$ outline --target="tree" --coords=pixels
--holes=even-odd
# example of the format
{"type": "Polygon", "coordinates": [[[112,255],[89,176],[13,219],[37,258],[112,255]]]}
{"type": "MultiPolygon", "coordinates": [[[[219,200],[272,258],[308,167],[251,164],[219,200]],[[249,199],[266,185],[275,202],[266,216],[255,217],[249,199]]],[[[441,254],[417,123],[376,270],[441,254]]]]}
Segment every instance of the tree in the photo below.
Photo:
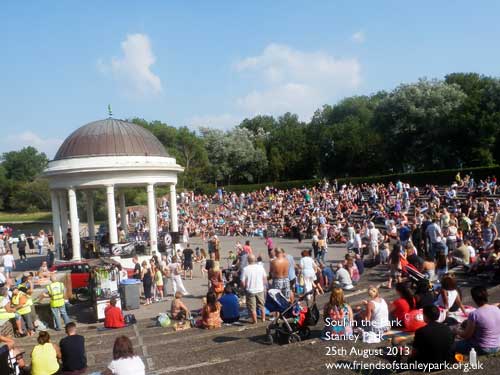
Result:
{"type": "Polygon", "coordinates": [[[0,164],[0,210],[4,209],[9,196],[11,191],[11,181],[8,180],[6,176],[6,171],[2,164],[0,164]]]}
{"type": "MultiPolygon", "coordinates": [[[[275,147],[280,156],[283,166],[282,179],[302,179],[312,177],[313,171],[311,170],[308,158],[308,150],[307,127],[306,123],[299,121],[298,116],[289,112],[278,118],[277,125],[270,131],[269,140],[270,144],[275,147]]],[[[270,171],[271,175],[275,172],[270,171]]]]}
{"type": "Polygon", "coordinates": [[[177,161],[185,168],[184,173],[183,186],[185,181],[185,180],[192,186],[197,176],[203,175],[203,170],[208,166],[208,160],[207,151],[201,138],[197,136],[195,132],[191,131],[186,127],[182,127],[177,130],[175,142],[176,153],[178,157],[177,161]]]}
{"type": "Polygon", "coordinates": [[[484,166],[493,164],[495,159],[500,163],[500,158],[494,157],[496,140],[499,134],[500,118],[500,80],[489,77],[482,76],[476,73],[454,73],[446,76],[445,83],[457,85],[467,96],[460,109],[454,113],[451,119],[455,126],[455,133],[453,137],[455,147],[460,150],[460,157],[462,163],[468,166],[484,166]]]}
{"type": "Polygon", "coordinates": [[[217,182],[225,179],[230,173],[230,167],[227,156],[228,154],[226,138],[225,132],[219,129],[204,128],[200,128],[200,133],[201,133],[210,163],[209,168],[209,172],[210,180],[213,181],[217,186],[217,182]]]}
{"type": "Polygon", "coordinates": [[[308,129],[308,138],[310,142],[308,149],[310,153],[317,156],[316,160],[311,160],[310,165],[316,165],[321,175],[330,177],[350,175],[365,175],[382,169],[381,138],[379,134],[373,127],[373,120],[374,112],[381,100],[388,95],[384,92],[380,92],[370,96],[357,96],[345,99],[333,106],[325,105],[322,109],[315,112],[308,129]]]}
{"type": "Polygon", "coordinates": [[[26,181],[24,182],[32,181],[44,170],[48,162],[47,156],[43,153],[38,152],[34,147],[28,146],[19,151],[13,151],[2,154],[2,165],[5,171],[6,178],[16,181],[26,181]]]}
{"type": "Polygon", "coordinates": [[[9,207],[11,210],[24,212],[25,211],[32,211],[45,210],[50,208],[50,194],[48,182],[44,179],[38,179],[31,182],[23,183],[18,183],[11,193],[9,201],[9,207]]]}
{"type": "Polygon", "coordinates": [[[226,134],[226,150],[228,159],[227,163],[229,166],[228,184],[230,184],[232,178],[240,182],[253,182],[257,179],[262,176],[263,171],[267,170],[267,157],[264,149],[255,147],[253,140],[255,138],[249,130],[242,128],[236,128],[226,134]]]}
{"type": "Polygon", "coordinates": [[[374,127],[383,136],[384,151],[386,162],[386,172],[392,168],[396,171],[401,172],[452,167],[456,166],[456,156],[454,144],[449,141],[449,136],[454,133],[453,125],[449,120],[451,115],[464,103],[466,96],[457,85],[444,83],[436,80],[430,81],[423,79],[416,83],[401,85],[380,102],[375,112],[374,127]]]}

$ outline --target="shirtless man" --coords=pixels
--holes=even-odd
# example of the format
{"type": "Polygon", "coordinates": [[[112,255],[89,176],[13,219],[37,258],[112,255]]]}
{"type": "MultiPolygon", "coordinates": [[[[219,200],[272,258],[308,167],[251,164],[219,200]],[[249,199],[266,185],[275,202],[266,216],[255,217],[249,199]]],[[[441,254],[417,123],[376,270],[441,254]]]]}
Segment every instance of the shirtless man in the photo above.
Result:
{"type": "Polygon", "coordinates": [[[283,249],[279,248],[274,249],[275,257],[270,264],[270,276],[272,279],[272,288],[279,289],[284,296],[288,299],[290,299],[291,292],[290,287],[290,282],[288,277],[289,273],[289,262],[285,254],[283,249]]]}

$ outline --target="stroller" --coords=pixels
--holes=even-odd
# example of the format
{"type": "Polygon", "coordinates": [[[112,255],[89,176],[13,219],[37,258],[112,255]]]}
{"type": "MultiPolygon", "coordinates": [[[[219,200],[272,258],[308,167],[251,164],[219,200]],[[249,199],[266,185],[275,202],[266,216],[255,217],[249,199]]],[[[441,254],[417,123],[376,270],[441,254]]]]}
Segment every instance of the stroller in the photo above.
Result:
{"type": "Polygon", "coordinates": [[[270,312],[277,312],[280,314],[268,326],[266,330],[267,341],[271,345],[275,342],[282,344],[298,342],[309,338],[311,332],[309,326],[315,326],[320,318],[319,311],[315,299],[314,289],[296,299],[291,304],[286,298],[279,289],[269,289],[266,299],[265,306],[270,312]],[[308,302],[308,296],[313,294],[312,303],[308,302]],[[306,301],[304,305],[303,301],[306,301]]]}
{"type": "Polygon", "coordinates": [[[403,274],[407,275],[412,285],[415,286],[420,282],[424,281],[428,281],[424,274],[421,273],[416,267],[409,263],[403,264],[402,262],[402,266],[403,274]]]}
{"type": "Polygon", "coordinates": [[[19,368],[19,360],[22,359],[24,352],[15,352],[14,350],[10,350],[7,345],[2,345],[4,346],[0,346],[0,374],[11,375],[21,375],[26,373],[24,368],[19,368]]]}

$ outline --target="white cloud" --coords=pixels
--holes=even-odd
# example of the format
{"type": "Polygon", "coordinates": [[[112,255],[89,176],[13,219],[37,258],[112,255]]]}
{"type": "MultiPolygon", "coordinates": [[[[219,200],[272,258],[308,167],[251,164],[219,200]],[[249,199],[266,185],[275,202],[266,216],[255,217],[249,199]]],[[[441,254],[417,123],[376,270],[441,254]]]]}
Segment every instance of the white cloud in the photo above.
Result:
{"type": "Polygon", "coordinates": [[[351,36],[352,41],[356,42],[354,43],[360,43],[358,44],[364,43],[364,42],[366,39],[364,31],[361,30],[356,32],[351,36]]]}
{"type": "Polygon", "coordinates": [[[16,134],[9,134],[0,141],[0,152],[16,151],[29,146],[35,147],[38,151],[45,152],[50,159],[54,156],[63,140],[56,138],[44,138],[31,131],[26,131],[16,134]]]}
{"type": "Polygon", "coordinates": [[[105,63],[100,58],[97,62],[97,69],[104,74],[111,73],[115,79],[126,86],[134,94],[144,95],[147,94],[159,94],[162,90],[162,86],[160,78],[151,71],[151,66],[155,63],[156,59],[152,50],[151,44],[148,36],[144,34],[129,34],[126,39],[121,44],[121,48],[123,52],[123,57],[117,58],[115,57],[111,59],[110,63],[105,63]]]}
{"type": "Polygon", "coordinates": [[[260,55],[246,58],[234,64],[236,71],[241,73],[252,72],[257,74],[257,82],[262,82],[262,87],[255,89],[250,93],[236,100],[237,106],[250,115],[263,114],[282,114],[287,111],[297,113],[302,119],[307,120],[311,117],[315,110],[325,104],[352,92],[361,82],[361,67],[356,58],[336,58],[324,52],[305,52],[293,49],[285,45],[275,44],[269,44],[260,55]]]}
{"type": "Polygon", "coordinates": [[[240,117],[227,113],[219,115],[208,115],[194,116],[187,120],[187,124],[191,127],[212,127],[216,128],[227,129],[233,127],[237,125],[242,121],[242,117],[240,117]]]}

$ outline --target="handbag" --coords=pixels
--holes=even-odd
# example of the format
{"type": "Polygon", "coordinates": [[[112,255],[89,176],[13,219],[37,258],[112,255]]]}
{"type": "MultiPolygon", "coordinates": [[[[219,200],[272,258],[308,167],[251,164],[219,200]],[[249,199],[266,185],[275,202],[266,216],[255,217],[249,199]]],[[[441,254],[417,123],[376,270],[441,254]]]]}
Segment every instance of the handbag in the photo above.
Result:
{"type": "Polygon", "coordinates": [[[315,326],[318,322],[320,318],[320,312],[315,302],[307,311],[305,318],[305,325],[308,326],[315,326]]]}

